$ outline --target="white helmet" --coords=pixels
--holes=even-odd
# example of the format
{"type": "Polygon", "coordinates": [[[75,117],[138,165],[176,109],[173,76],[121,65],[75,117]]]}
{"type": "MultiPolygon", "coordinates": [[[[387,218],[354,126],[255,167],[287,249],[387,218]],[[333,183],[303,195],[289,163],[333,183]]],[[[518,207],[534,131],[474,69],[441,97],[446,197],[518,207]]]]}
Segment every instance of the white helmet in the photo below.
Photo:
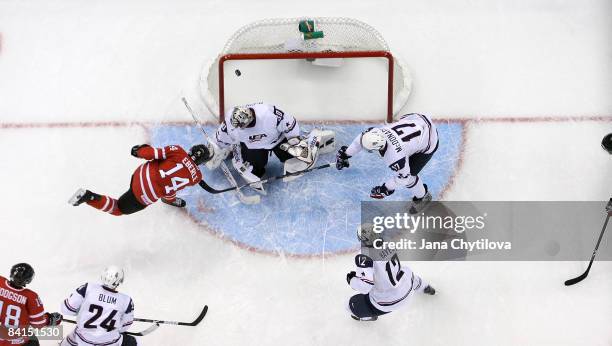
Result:
{"type": "Polygon", "coordinates": [[[124,270],[114,265],[110,265],[104,269],[101,275],[101,281],[103,285],[114,290],[121,284],[123,283],[124,277],[124,270]]]}
{"type": "Polygon", "coordinates": [[[372,128],[363,133],[361,137],[361,146],[365,149],[369,151],[380,150],[386,145],[386,139],[381,129],[377,128],[372,128]]]}
{"type": "Polygon", "coordinates": [[[234,107],[233,111],[232,109],[231,119],[230,119],[232,126],[239,128],[245,128],[253,122],[255,116],[253,110],[247,107],[234,107]]]}
{"type": "Polygon", "coordinates": [[[382,238],[381,235],[374,232],[374,225],[370,223],[366,223],[358,225],[357,236],[358,240],[360,240],[362,246],[367,247],[373,247],[373,244],[376,239],[382,238]]]}

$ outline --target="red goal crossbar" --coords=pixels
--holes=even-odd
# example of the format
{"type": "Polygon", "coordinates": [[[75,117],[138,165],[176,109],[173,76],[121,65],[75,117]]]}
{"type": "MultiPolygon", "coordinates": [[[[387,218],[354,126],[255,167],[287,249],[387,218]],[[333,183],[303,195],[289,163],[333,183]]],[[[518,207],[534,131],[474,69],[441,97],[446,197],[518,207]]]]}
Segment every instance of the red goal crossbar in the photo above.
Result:
{"type": "Polygon", "coordinates": [[[279,53],[254,53],[232,54],[227,54],[220,57],[218,66],[219,72],[219,118],[221,122],[223,121],[225,105],[224,86],[224,62],[231,60],[267,60],[290,59],[305,59],[310,58],[314,59],[335,58],[372,58],[379,57],[388,59],[387,109],[386,118],[387,122],[392,122],[393,116],[393,80],[394,74],[393,70],[394,64],[394,60],[392,54],[387,51],[345,51],[343,52],[301,52],[279,53]]]}

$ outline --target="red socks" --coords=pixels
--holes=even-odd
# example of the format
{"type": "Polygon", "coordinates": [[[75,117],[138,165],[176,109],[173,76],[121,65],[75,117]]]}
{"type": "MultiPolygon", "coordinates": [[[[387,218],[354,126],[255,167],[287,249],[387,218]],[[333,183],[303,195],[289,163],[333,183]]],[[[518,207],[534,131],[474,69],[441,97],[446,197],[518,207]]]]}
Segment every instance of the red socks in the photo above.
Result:
{"type": "Polygon", "coordinates": [[[91,206],[104,212],[106,212],[116,216],[121,216],[122,212],[119,209],[117,200],[107,196],[102,195],[99,199],[95,200],[87,201],[87,204],[91,206]]]}

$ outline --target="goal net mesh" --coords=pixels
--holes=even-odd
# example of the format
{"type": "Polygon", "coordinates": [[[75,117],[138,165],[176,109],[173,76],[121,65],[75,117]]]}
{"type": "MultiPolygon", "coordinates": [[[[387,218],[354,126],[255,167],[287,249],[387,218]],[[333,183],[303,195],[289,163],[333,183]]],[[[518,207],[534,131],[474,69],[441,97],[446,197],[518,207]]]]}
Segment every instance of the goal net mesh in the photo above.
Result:
{"type": "MultiPolygon", "coordinates": [[[[380,51],[390,52],[388,45],[380,33],[366,23],[351,18],[331,17],[306,17],[298,18],[265,19],[254,22],[243,27],[233,34],[217,57],[206,65],[203,70],[200,79],[201,96],[209,109],[214,115],[219,116],[219,62],[221,57],[233,54],[279,54],[295,52],[357,52],[380,51]],[[324,37],[308,40],[303,38],[303,33],[298,30],[299,22],[308,20],[314,21],[316,31],[323,31],[324,37]]],[[[408,69],[397,57],[393,57],[393,82],[391,86],[393,90],[393,98],[387,101],[393,104],[393,114],[399,112],[407,100],[410,93],[411,79],[408,69]]]]}

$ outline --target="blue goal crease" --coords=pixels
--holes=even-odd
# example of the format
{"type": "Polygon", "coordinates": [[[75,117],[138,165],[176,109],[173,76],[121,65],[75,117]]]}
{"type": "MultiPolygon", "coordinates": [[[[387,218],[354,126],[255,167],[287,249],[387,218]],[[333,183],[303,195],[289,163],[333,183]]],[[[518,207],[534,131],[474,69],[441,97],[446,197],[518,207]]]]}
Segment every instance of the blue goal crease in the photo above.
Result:
{"type": "MultiPolygon", "coordinates": [[[[360,201],[368,200],[371,188],[384,182],[393,173],[384,164],[378,155],[363,152],[350,159],[350,168],[341,171],[331,168],[313,171],[289,183],[278,181],[267,184],[268,196],[262,196],[261,203],[254,205],[240,204],[234,192],[212,195],[196,186],[179,192],[179,196],[187,201],[187,213],[201,224],[215,230],[234,242],[265,252],[290,254],[299,256],[343,252],[356,248],[358,244],[355,234],[360,220],[360,201]]],[[[440,142],[438,150],[419,176],[426,183],[434,198],[438,197],[450,181],[458,164],[463,142],[463,125],[459,123],[437,123],[440,142]]],[[[186,149],[197,143],[203,142],[203,137],[199,127],[186,125],[158,125],[151,128],[151,144],[158,147],[177,143],[186,149]]],[[[347,145],[368,125],[362,124],[326,125],[325,128],[336,132],[336,146],[347,145]]],[[[216,188],[227,188],[229,184],[220,170],[210,171],[201,165],[205,182],[216,188]]],[[[282,175],[282,164],[273,156],[267,167],[267,175],[282,175]]],[[[405,200],[411,197],[406,190],[399,189],[388,200],[405,200]]],[[[335,152],[319,156],[319,163],[335,161],[335,152]]],[[[214,133],[215,127],[209,126],[205,130],[210,134],[214,133]]],[[[313,126],[307,125],[302,127],[307,133],[313,126]]],[[[242,183],[241,178],[235,173],[238,182],[242,183]]]]}

